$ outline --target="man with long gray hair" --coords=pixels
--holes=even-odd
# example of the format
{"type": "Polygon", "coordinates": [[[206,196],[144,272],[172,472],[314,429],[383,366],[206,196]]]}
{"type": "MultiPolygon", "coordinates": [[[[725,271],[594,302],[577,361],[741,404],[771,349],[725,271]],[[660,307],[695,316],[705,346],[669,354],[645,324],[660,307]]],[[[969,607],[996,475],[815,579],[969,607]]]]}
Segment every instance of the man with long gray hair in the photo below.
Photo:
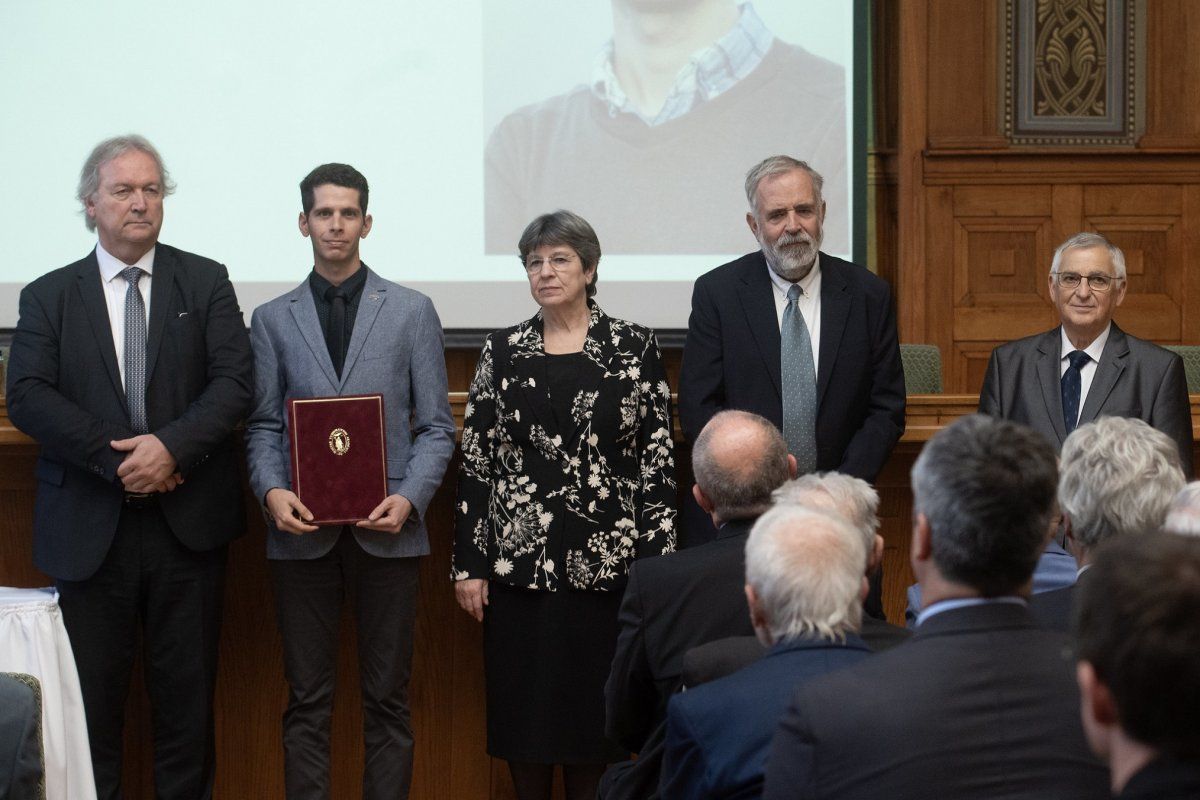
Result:
{"type": "Polygon", "coordinates": [[[923,449],[912,471],[913,503],[911,562],[927,602],[910,641],[841,671],[815,679],[801,688],[780,724],[768,760],[764,797],[773,800],[798,797],[867,800],[884,797],[934,797],[944,800],[1105,798],[1107,789],[1105,771],[1088,751],[1078,717],[1078,694],[1066,636],[1037,628],[1026,604],[1033,567],[1050,533],[1057,476],[1054,450],[1037,432],[978,414],[962,418],[936,434],[923,449]]]}
{"type": "MultiPolygon", "coordinates": [[[[1081,425],[1065,440],[1060,457],[1060,475],[1057,493],[1067,545],[1078,565],[1077,581],[1084,581],[1096,548],[1107,540],[1152,532],[1162,527],[1172,501],[1185,484],[1175,443],[1166,435],[1138,419],[1106,416],[1095,422],[1081,425]]],[[[1033,595],[1030,602],[1031,610],[1043,625],[1065,632],[1069,630],[1077,583],[1067,587],[1033,595]]]]}
{"type": "Polygon", "coordinates": [[[1051,330],[1002,345],[993,350],[980,395],[979,412],[1031,426],[1058,450],[1076,426],[1107,416],[1138,417],[1169,436],[1176,444],[1185,475],[1192,476],[1193,441],[1188,389],[1181,357],[1154,344],[1125,333],[1112,319],[1127,293],[1127,272],[1123,250],[1098,233],[1082,232],[1069,237],[1055,251],[1049,271],[1047,290],[1062,324],[1051,330]]]}
{"type": "Polygon", "coordinates": [[[140,626],[146,682],[153,712],[155,793],[158,798],[210,798],[214,771],[213,702],[227,544],[244,531],[244,507],[233,433],[251,400],[251,355],[245,324],[225,268],[217,262],[159,243],[164,198],[174,189],[157,150],[140,135],[107,139],[95,147],[81,171],[78,192],[86,226],[97,233],[98,243],[83,259],[41,277],[23,289],[8,371],[8,412],[14,424],[40,444],[33,550],[36,567],[54,577],[80,678],[97,792],[101,800],[120,796],[124,711],[140,626]]]}
{"type": "Polygon", "coordinates": [[[746,544],[746,598],[757,637],[769,650],[762,659],[734,674],[677,695],[670,700],[661,786],[663,800],[757,795],[761,789],[765,760],[773,732],[796,687],[815,677],[862,661],[871,651],[858,634],[862,614],[861,601],[868,587],[862,568],[868,557],[865,541],[847,520],[832,512],[783,503],[758,519],[746,544]]]}

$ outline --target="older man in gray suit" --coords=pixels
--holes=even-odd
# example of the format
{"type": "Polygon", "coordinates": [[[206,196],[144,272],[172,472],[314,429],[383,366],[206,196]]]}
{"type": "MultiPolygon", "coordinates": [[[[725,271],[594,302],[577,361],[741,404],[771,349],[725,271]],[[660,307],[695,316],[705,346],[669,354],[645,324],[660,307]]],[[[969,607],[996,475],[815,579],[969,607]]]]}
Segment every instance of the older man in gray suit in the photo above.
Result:
{"type": "Polygon", "coordinates": [[[1105,415],[1139,418],[1171,437],[1177,444],[1185,473],[1191,476],[1193,441],[1188,392],[1182,358],[1158,346],[1124,333],[1111,319],[1127,293],[1124,253],[1100,234],[1083,232],[1070,237],[1056,249],[1048,279],[1049,295],[1060,316],[1061,325],[1053,330],[1002,345],[992,352],[980,397],[979,412],[1029,425],[1048,439],[1057,450],[1076,427],[1105,415]]]}
{"type": "Polygon", "coordinates": [[[423,517],[454,449],[454,424],[448,403],[441,324],[429,298],[377,276],[360,261],[358,244],[370,231],[367,181],[355,168],[340,164],[325,164],[312,171],[301,184],[300,232],[312,240],[315,268],[300,286],[255,310],[251,324],[256,373],[254,410],[246,428],[251,487],[264,503],[268,518],[268,549],[290,693],[283,724],[286,792],[289,798],[329,798],[329,736],[340,611],[344,594],[350,598],[356,617],[365,738],[364,798],[407,797],[412,769],[413,741],[407,695],[418,584],[418,557],[430,551],[423,517]],[[319,526],[291,487],[285,402],[290,398],[382,393],[386,412],[388,496],[357,526],[319,526]]]}

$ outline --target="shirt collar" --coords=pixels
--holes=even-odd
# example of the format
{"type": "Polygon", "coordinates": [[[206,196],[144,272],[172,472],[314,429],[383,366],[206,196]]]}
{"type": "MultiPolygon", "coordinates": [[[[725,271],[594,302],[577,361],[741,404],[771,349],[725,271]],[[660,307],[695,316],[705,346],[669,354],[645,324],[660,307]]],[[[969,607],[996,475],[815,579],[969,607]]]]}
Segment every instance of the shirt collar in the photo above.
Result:
{"type": "MultiPolygon", "coordinates": [[[[1083,351],[1088,354],[1092,361],[1098,364],[1111,331],[1112,325],[1111,320],[1103,330],[1083,351]]],[[[1065,327],[1060,326],[1060,338],[1061,344],[1060,361],[1067,358],[1069,354],[1077,349],[1070,341],[1065,331],[1065,327]]]]}
{"type": "MultiPolygon", "coordinates": [[[[814,296],[819,293],[821,272],[820,267],[820,258],[819,253],[817,258],[808,274],[804,278],[797,282],[805,296],[814,296]]],[[[777,291],[785,298],[790,288],[793,284],[780,276],[768,265],[766,266],[769,278],[777,291]]]]}
{"type": "Polygon", "coordinates": [[[97,242],[95,253],[103,281],[108,284],[130,266],[136,266],[152,276],[156,247],[155,245],[134,264],[126,264],[106,251],[101,244],[97,242]]]}
{"type": "Polygon", "coordinates": [[[1026,606],[1028,602],[1023,598],[1016,596],[1001,596],[989,598],[977,597],[948,599],[934,603],[922,610],[917,617],[916,626],[918,627],[930,618],[944,612],[964,608],[993,604],[1005,603],[1026,606]]]}
{"type": "MultiPolygon", "coordinates": [[[[350,277],[345,280],[341,285],[348,301],[352,301],[362,289],[365,284],[368,266],[364,263],[360,263],[360,268],[350,277]]],[[[310,287],[323,299],[328,288],[333,285],[314,269],[310,273],[310,287]]]]}
{"type": "Polygon", "coordinates": [[[652,119],[642,116],[629,100],[616,75],[614,64],[614,47],[611,38],[595,57],[590,84],[593,94],[605,103],[610,116],[614,117],[621,113],[634,114],[649,126],[659,125],[682,116],[701,103],[711,100],[728,90],[758,67],[773,44],[774,38],[750,3],[741,4],[738,21],[727,33],[710,45],[696,51],[679,71],[661,110],[652,119]]]}

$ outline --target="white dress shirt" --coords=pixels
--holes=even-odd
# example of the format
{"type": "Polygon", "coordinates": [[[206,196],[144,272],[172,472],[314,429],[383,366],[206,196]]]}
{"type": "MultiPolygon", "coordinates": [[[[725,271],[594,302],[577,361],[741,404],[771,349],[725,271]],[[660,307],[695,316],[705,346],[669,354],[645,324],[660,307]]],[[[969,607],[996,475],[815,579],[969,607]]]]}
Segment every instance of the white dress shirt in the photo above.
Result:
{"type": "MultiPolygon", "coordinates": [[[[1099,336],[1083,350],[1089,355],[1090,359],[1080,370],[1081,382],[1079,409],[1081,413],[1085,403],[1099,362],[1111,330],[1111,321],[1099,336]]],[[[1064,328],[1060,328],[1061,341],[1060,360],[1060,379],[1069,367],[1070,363],[1068,358],[1069,354],[1077,349],[1069,340],[1064,328]]]]}
{"type": "MultiPolygon", "coordinates": [[[[819,370],[818,356],[819,352],[821,304],[820,299],[821,280],[820,262],[819,257],[808,274],[798,282],[802,292],[797,301],[797,306],[802,314],[809,332],[812,349],[814,370],[819,370]]],[[[787,305],[787,292],[793,284],[777,275],[768,265],[766,268],[772,283],[778,327],[782,328],[783,315],[787,305]]]]}
{"type": "Polygon", "coordinates": [[[131,266],[137,266],[146,273],[140,279],[138,289],[141,294],[147,318],[147,331],[149,320],[151,286],[155,251],[153,247],[134,264],[127,265],[107,252],[101,244],[97,243],[96,254],[101,276],[121,381],[124,387],[124,346],[125,298],[128,285],[121,272],[131,266]]]}

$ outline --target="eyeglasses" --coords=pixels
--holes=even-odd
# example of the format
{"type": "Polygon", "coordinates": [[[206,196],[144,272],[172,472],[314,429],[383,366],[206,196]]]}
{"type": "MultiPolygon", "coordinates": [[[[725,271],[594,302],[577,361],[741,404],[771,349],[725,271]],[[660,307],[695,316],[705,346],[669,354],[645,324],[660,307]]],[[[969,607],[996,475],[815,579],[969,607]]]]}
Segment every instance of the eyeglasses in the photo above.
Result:
{"type": "Polygon", "coordinates": [[[1065,272],[1067,273],[1054,273],[1057,284],[1065,289],[1074,289],[1080,286],[1081,282],[1086,279],[1090,290],[1097,292],[1108,292],[1112,287],[1114,283],[1124,279],[1102,274],[1095,274],[1084,276],[1077,273],[1065,272]]]}
{"type": "Polygon", "coordinates": [[[560,254],[556,254],[547,259],[539,257],[529,257],[525,262],[525,267],[528,273],[535,273],[540,272],[544,264],[548,262],[553,270],[557,272],[565,269],[572,261],[574,256],[560,254]]]}

